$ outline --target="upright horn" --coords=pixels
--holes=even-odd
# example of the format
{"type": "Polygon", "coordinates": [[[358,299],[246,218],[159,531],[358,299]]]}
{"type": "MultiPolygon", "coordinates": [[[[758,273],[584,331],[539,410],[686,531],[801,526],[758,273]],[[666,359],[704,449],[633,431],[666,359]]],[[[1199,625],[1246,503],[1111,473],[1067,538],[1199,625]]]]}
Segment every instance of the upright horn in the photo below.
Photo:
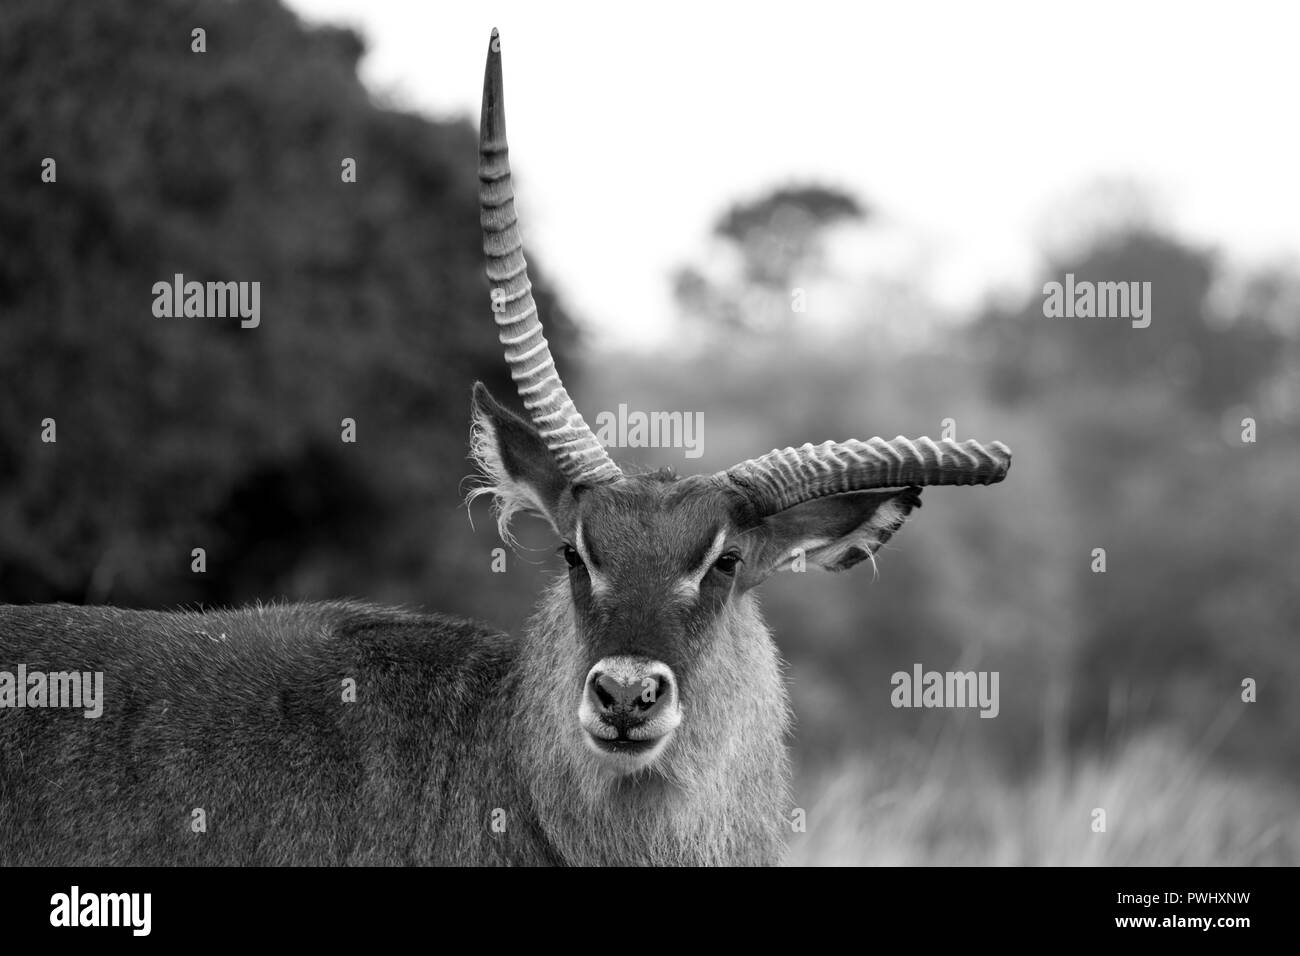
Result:
{"type": "Polygon", "coordinates": [[[527,272],[515,211],[506,132],[499,34],[493,29],[486,63],[481,116],[479,169],[481,220],[487,275],[492,287],[492,307],[508,365],[525,408],[560,470],[571,482],[607,483],[624,476],[577,410],[563,386],[542,329],[527,272]]]}
{"type": "Polygon", "coordinates": [[[877,437],[868,441],[826,442],[817,446],[806,444],[797,449],[787,447],[741,463],[714,476],[745,494],[761,514],[772,514],[816,497],[878,488],[937,485],[993,484],[1005,479],[1011,463],[1011,451],[1000,441],[985,446],[975,441],[958,442],[948,439],[937,442],[925,437],[913,441],[901,436],[889,442],[877,437]]]}

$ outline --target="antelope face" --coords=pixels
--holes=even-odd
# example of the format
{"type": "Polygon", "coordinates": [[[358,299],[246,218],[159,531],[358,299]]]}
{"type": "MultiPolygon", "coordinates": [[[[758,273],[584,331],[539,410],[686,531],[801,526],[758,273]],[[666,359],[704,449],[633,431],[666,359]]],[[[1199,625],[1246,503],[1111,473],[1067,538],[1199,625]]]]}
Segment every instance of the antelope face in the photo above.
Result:
{"type": "Polygon", "coordinates": [[[695,662],[708,660],[716,650],[718,617],[737,591],[737,575],[743,560],[741,539],[728,495],[700,480],[675,481],[665,476],[644,476],[613,485],[575,488],[562,527],[570,531],[560,549],[566,561],[583,672],[576,710],[584,742],[606,769],[627,774],[650,765],[663,753],[689,712],[696,684],[717,694],[716,680],[697,679],[695,662]]]}
{"type": "Polygon", "coordinates": [[[487,58],[480,135],[480,213],[494,321],[528,421],[499,405],[479,383],[473,392],[472,450],[484,482],[473,494],[491,494],[505,540],[512,514],[525,510],[546,517],[561,542],[568,573],[574,647],[553,649],[560,694],[573,694],[566,732],[604,770],[623,777],[673,761],[674,743],[697,765],[742,747],[744,733],[765,721],[764,709],[785,707],[773,647],[746,593],[769,574],[795,563],[842,570],[874,555],[919,503],[920,485],[989,484],[1003,479],[1011,454],[1000,444],[871,439],[782,449],[710,476],[624,475],[576,410],[556,372],[531,291],[515,211],[506,138],[499,39],[494,31],[487,58]]]}

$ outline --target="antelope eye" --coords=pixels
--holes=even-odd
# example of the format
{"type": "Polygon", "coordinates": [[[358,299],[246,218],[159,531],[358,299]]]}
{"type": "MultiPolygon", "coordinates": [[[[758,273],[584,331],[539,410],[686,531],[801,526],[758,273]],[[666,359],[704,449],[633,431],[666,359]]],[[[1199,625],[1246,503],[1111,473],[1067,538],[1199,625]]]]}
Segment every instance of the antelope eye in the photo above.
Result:
{"type": "Polygon", "coordinates": [[[729,551],[719,556],[716,561],[714,567],[722,573],[730,576],[734,574],[738,565],[742,562],[739,552],[729,551]]]}
{"type": "Polygon", "coordinates": [[[571,569],[575,569],[583,565],[581,557],[576,548],[566,543],[558,549],[571,569]]]}

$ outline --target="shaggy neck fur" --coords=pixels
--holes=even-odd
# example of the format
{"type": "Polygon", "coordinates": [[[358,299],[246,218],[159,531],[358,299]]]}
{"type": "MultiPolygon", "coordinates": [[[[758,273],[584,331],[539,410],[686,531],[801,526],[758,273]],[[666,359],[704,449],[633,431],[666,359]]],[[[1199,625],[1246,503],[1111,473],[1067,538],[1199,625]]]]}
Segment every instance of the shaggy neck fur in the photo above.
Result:
{"type": "Polygon", "coordinates": [[[665,752],[654,765],[632,777],[609,777],[583,742],[577,717],[578,697],[586,669],[581,659],[567,580],[561,577],[548,588],[515,661],[516,703],[509,717],[511,758],[528,784],[538,827],[557,854],[572,865],[631,865],[774,864],[780,862],[791,809],[789,762],[785,744],[790,712],[774,643],[750,594],[731,602],[718,619],[709,653],[694,663],[684,698],[685,719],[665,752]],[[554,680],[538,680],[536,675],[556,675],[554,680]]]}

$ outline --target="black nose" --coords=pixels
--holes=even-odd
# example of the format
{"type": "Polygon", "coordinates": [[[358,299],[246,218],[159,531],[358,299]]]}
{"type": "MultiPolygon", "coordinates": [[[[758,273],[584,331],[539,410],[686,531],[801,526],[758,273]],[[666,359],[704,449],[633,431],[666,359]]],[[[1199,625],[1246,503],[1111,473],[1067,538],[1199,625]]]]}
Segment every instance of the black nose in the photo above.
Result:
{"type": "Polygon", "coordinates": [[[637,726],[648,721],[671,704],[676,691],[670,678],[667,674],[650,672],[628,677],[593,671],[588,680],[587,693],[591,706],[603,722],[612,726],[622,735],[637,726]]]}

